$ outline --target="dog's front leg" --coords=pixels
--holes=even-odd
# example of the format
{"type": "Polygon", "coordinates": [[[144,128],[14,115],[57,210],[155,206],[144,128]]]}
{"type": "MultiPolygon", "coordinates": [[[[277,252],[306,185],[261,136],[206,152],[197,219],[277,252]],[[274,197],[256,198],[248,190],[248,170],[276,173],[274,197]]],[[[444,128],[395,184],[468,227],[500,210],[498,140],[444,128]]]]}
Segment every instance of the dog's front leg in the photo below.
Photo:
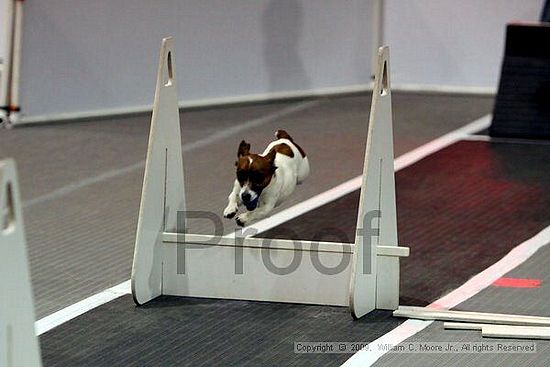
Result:
{"type": "Polygon", "coordinates": [[[276,198],[269,198],[266,200],[261,202],[259,206],[255,210],[246,212],[238,215],[236,219],[237,224],[244,227],[254,221],[267,217],[274,208],[276,203],[276,198]]]}
{"type": "Polygon", "coordinates": [[[233,188],[231,192],[228,197],[228,204],[223,213],[224,217],[229,218],[233,218],[236,214],[238,210],[238,208],[240,204],[240,196],[239,198],[240,186],[238,180],[235,180],[233,188]]]}

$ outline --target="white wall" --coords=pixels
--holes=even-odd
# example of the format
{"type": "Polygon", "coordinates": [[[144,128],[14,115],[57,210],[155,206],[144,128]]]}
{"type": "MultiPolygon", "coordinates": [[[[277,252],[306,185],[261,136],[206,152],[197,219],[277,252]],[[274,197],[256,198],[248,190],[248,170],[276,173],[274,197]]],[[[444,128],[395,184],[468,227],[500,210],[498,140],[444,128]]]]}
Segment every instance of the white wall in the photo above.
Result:
{"type": "Polygon", "coordinates": [[[391,46],[392,69],[392,82],[394,86],[406,84],[439,85],[495,89],[497,86],[504,47],[506,23],[514,20],[531,21],[538,20],[543,4],[543,0],[416,0],[409,1],[398,0],[385,0],[384,17],[384,39],[391,46]]]}
{"type": "Polygon", "coordinates": [[[164,35],[174,35],[176,39],[176,53],[180,98],[186,102],[208,99],[287,91],[302,91],[369,83],[370,51],[368,43],[370,0],[230,0],[162,0],[116,0],[102,1],[32,0],[25,2],[21,96],[22,111],[27,120],[40,116],[145,106],[152,104],[160,40],[164,35]]]}

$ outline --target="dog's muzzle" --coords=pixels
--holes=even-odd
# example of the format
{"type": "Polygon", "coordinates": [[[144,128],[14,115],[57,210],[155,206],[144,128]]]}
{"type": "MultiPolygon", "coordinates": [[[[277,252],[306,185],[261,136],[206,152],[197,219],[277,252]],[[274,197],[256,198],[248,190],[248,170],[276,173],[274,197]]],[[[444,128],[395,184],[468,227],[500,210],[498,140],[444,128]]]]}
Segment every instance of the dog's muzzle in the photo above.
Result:
{"type": "Polygon", "coordinates": [[[258,202],[258,198],[255,198],[255,199],[247,203],[245,203],[246,208],[250,211],[254,210],[257,206],[258,202]]]}
{"type": "Polygon", "coordinates": [[[250,211],[254,210],[257,206],[259,197],[258,195],[253,195],[248,192],[244,192],[241,196],[241,199],[246,208],[250,211]]]}

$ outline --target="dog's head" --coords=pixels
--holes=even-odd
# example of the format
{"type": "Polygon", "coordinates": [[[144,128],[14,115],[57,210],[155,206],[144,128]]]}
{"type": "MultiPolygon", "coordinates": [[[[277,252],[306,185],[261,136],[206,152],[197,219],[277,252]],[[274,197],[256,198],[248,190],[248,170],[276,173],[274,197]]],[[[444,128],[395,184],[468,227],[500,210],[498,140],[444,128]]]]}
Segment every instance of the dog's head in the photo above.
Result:
{"type": "Polygon", "coordinates": [[[237,155],[238,159],[235,163],[237,179],[241,187],[239,194],[241,200],[248,210],[254,210],[257,206],[259,198],[262,192],[269,184],[276,170],[274,163],[276,153],[273,149],[267,155],[263,156],[256,154],[250,152],[250,145],[243,140],[239,146],[237,155]]]}

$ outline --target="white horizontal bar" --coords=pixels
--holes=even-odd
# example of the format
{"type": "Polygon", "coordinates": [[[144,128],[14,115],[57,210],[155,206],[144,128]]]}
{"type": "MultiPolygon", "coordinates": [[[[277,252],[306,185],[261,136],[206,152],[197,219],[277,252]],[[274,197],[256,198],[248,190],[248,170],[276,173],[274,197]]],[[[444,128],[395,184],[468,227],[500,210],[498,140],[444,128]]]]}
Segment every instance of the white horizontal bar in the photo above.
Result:
{"type": "Polygon", "coordinates": [[[550,317],[531,316],[508,314],[487,313],[449,310],[440,310],[421,307],[403,306],[399,306],[399,308],[392,314],[397,317],[401,317],[428,320],[454,321],[469,322],[474,322],[492,324],[544,326],[550,326],[550,317]]]}
{"type": "Polygon", "coordinates": [[[503,325],[485,325],[482,329],[482,336],[485,337],[507,338],[522,339],[545,339],[550,340],[550,327],[517,326],[503,325]]]}
{"type": "Polygon", "coordinates": [[[444,322],[444,329],[455,330],[472,330],[481,331],[483,326],[490,325],[488,324],[477,323],[457,322],[444,322]]]}
{"type": "Polygon", "coordinates": [[[181,243],[210,246],[239,246],[255,248],[264,248],[284,250],[301,251],[331,252],[344,253],[353,253],[355,245],[351,243],[323,242],[299,240],[273,239],[246,237],[213,236],[209,235],[176,233],[163,232],[163,241],[169,243],[181,243]]]}
{"type": "Polygon", "coordinates": [[[444,329],[459,330],[472,330],[481,331],[483,337],[509,338],[522,339],[550,339],[550,327],[538,326],[522,326],[489,324],[454,322],[444,322],[444,329]]]}
{"type": "Polygon", "coordinates": [[[378,246],[377,247],[377,255],[380,256],[402,257],[408,257],[410,253],[410,249],[408,247],[394,246],[386,246],[380,245],[378,246]]]}
{"type": "MultiPolygon", "coordinates": [[[[256,248],[263,248],[298,251],[334,252],[341,253],[353,253],[355,245],[351,243],[325,242],[300,240],[274,239],[248,237],[220,236],[215,236],[199,234],[187,234],[183,233],[163,232],[163,242],[172,243],[181,243],[210,246],[238,246],[256,248]]],[[[409,256],[409,247],[387,246],[377,246],[377,255],[382,256],[405,257],[409,256]]]]}

